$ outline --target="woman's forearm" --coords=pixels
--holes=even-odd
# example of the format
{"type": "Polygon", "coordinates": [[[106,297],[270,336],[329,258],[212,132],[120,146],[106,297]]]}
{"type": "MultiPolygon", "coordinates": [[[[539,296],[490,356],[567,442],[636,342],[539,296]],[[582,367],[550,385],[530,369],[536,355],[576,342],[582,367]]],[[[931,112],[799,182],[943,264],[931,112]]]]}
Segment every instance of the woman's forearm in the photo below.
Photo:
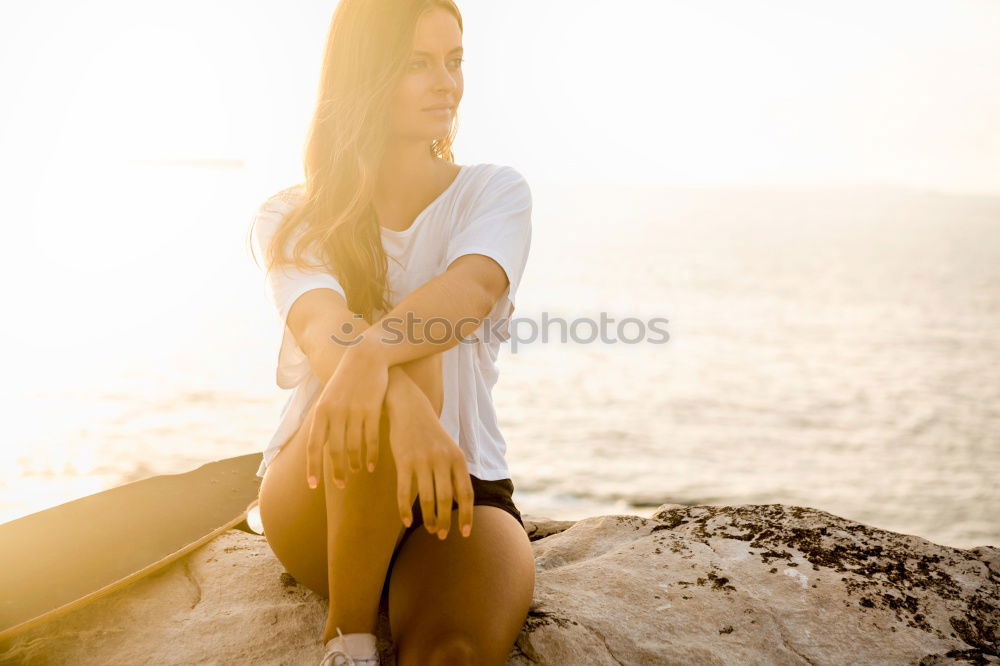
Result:
{"type": "Polygon", "coordinates": [[[383,407],[390,421],[398,420],[402,417],[408,417],[412,415],[412,410],[428,411],[433,413],[435,418],[439,418],[437,411],[429,398],[416,382],[406,371],[406,365],[390,366],[389,373],[389,382],[383,407]]]}
{"type": "Polygon", "coordinates": [[[364,353],[373,353],[383,358],[390,367],[449,349],[478,328],[495,303],[496,297],[479,282],[458,271],[446,271],[419,287],[377,322],[365,330],[356,346],[364,353]]]}
{"type": "MultiPolygon", "coordinates": [[[[415,408],[430,410],[437,418],[438,410],[409,372],[420,372],[417,365],[424,362],[421,358],[416,360],[389,367],[388,382],[383,408],[390,418],[402,416],[405,410],[415,408]]],[[[350,353],[354,347],[331,342],[319,350],[312,350],[310,361],[314,372],[324,385],[330,380],[344,355],[350,353]]],[[[354,321],[355,328],[348,334],[342,334],[342,337],[349,339],[359,336],[370,327],[366,323],[354,321]]]]}

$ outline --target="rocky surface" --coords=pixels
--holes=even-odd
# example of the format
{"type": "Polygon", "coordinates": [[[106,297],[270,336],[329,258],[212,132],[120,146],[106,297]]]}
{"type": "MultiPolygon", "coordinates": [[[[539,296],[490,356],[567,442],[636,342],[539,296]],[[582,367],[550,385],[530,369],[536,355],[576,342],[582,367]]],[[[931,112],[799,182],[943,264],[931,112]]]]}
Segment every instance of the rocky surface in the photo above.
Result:
{"type": "MultiPolygon", "coordinates": [[[[877,529],[810,508],[775,505],[662,505],[650,519],[624,515],[600,516],[577,521],[555,521],[523,516],[535,552],[537,572],[535,596],[526,624],[509,657],[508,664],[946,664],[1000,664],[1000,549],[987,546],[966,550],[937,545],[921,538],[877,529]]],[[[319,662],[327,602],[285,573],[262,537],[233,529],[165,569],[122,590],[33,629],[0,646],[0,663],[53,664],[218,663],[313,664],[319,662]]],[[[378,630],[384,664],[394,663],[384,604],[378,630]]]]}

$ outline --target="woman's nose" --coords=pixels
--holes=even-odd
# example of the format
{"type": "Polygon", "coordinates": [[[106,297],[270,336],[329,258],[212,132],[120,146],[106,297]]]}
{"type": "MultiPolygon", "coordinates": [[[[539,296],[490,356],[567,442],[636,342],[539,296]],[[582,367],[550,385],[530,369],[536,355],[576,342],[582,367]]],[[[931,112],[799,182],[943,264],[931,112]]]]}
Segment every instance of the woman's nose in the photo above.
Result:
{"type": "Polygon", "coordinates": [[[440,67],[435,69],[437,74],[434,82],[435,90],[440,91],[447,91],[449,92],[457,88],[457,82],[454,74],[447,69],[447,67],[440,67]]]}

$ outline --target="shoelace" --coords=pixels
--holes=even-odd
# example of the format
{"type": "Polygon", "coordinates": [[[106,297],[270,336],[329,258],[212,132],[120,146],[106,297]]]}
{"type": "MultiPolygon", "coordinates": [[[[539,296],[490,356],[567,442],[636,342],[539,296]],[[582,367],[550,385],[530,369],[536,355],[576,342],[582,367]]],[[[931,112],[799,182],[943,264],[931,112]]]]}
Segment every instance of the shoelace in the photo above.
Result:
{"type": "Polygon", "coordinates": [[[320,666],[356,666],[356,661],[349,655],[339,650],[332,650],[324,655],[323,659],[320,663],[320,666]]]}
{"type": "MultiPolygon", "coordinates": [[[[350,655],[338,648],[339,649],[332,649],[324,655],[319,666],[374,666],[378,663],[377,658],[356,660],[350,655]]],[[[338,626],[337,631],[341,639],[343,646],[343,635],[338,626]]]]}

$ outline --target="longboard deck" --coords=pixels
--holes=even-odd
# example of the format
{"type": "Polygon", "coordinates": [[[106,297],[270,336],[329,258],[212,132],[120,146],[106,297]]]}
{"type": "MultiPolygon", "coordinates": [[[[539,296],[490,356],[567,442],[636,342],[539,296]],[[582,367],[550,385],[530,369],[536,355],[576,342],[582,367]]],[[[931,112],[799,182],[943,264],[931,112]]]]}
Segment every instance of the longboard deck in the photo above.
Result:
{"type": "Polygon", "coordinates": [[[256,503],[261,479],[255,476],[261,454],[254,453],[212,462],[185,473],[156,476],[126,484],[29,515],[0,525],[0,642],[127,585],[167,565],[229,529],[244,528],[248,510],[256,503]]]}

